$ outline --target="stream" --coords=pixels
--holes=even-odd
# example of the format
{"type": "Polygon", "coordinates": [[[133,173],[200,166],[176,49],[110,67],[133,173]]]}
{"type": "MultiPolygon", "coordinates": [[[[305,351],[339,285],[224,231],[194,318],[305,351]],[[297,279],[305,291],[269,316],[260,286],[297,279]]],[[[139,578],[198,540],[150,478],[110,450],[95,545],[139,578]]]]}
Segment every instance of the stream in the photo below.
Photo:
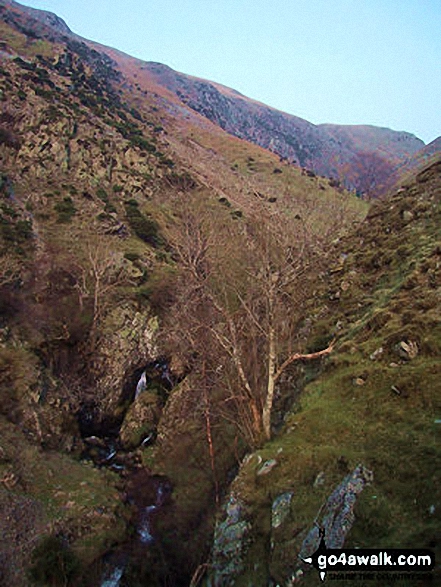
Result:
{"type": "Polygon", "coordinates": [[[152,544],[155,540],[153,532],[153,516],[164,503],[165,485],[159,484],[156,494],[155,503],[145,507],[140,516],[140,520],[137,531],[143,544],[152,544]]]}
{"type": "Polygon", "coordinates": [[[82,458],[92,461],[96,467],[104,467],[120,475],[124,482],[126,502],[133,507],[133,520],[134,532],[129,541],[103,557],[103,571],[101,575],[100,587],[120,587],[124,582],[124,577],[128,568],[132,562],[145,559],[156,542],[156,520],[165,506],[170,502],[172,487],[167,478],[152,474],[148,469],[142,466],[141,450],[155,442],[156,432],[151,432],[142,438],[137,448],[130,450],[124,449],[119,438],[120,429],[130,405],[143,393],[157,393],[164,405],[170,392],[177,383],[170,371],[168,361],[161,358],[135,370],[125,386],[122,399],[125,403],[125,413],[117,420],[110,418],[106,421],[96,421],[94,415],[94,406],[84,406],[78,416],[83,436],[84,448],[82,458]]]}

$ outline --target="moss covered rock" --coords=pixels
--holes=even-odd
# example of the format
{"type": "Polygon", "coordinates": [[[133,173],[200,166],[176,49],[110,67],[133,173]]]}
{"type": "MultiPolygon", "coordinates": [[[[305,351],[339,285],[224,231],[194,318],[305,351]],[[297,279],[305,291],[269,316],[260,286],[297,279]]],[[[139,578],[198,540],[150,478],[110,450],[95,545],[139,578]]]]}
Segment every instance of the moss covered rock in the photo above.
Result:
{"type": "Polygon", "coordinates": [[[146,437],[154,434],[161,414],[161,402],[157,395],[151,391],[145,391],[139,395],[130,407],[124,419],[120,432],[120,438],[124,448],[129,449],[137,448],[146,437]]]}

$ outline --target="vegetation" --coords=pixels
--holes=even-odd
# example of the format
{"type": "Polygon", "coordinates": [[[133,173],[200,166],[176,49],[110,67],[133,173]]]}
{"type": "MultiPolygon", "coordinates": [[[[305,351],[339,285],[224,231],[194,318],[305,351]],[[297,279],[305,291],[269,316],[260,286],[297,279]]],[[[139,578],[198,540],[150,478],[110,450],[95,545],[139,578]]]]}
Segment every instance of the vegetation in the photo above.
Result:
{"type": "Polygon", "coordinates": [[[0,181],[0,475],[2,508],[0,570],[11,587],[30,581],[43,585],[101,584],[105,553],[132,553],[125,578],[134,585],[141,581],[190,584],[196,568],[205,570],[217,511],[229,488],[243,500],[250,536],[247,565],[235,584],[287,584],[303,538],[329,493],[359,461],[374,471],[374,481],[356,504],[356,522],[348,538],[349,546],[422,546],[438,549],[440,484],[438,443],[439,379],[439,167],[425,171],[387,202],[373,204],[364,224],[368,203],[344,191],[344,177],[327,181],[263,149],[230,136],[213,125],[193,124],[193,119],[180,119],[163,98],[130,81],[137,66],[118,53],[112,59],[84,43],[39,25],[32,37],[33,20],[18,8],[0,26],[7,52],[15,57],[2,64],[2,107],[0,142],[4,167],[0,181]],[[169,481],[173,492],[151,527],[158,540],[146,559],[136,556],[138,512],[122,500],[141,466],[169,481]],[[288,491],[294,493],[284,527],[269,529],[274,498],[288,491]],[[155,364],[162,382],[160,398],[150,387],[134,402],[135,391],[144,368],[155,364]],[[124,437],[129,448],[101,456],[109,437],[124,437]],[[277,462],[268,475],[257,475],[265,461],[277,462]]]}
{"type": "Polygon", "coordinates": [[[61,539],[55,536],[49,536],[42,539],[32,554],[32,562],[29,571],[29,577],[32,583],[44,587],[53,586],[53,587],[74,585],[80,569],[80,564],[77,558],[62,541],[61,539]]]}
{"type": "MultiPolygon", "coordinates": [[[[237,580],[264,586],[269,573],[279,583],[301,566],[295,561],[305,535],[299,528],[311,528],[322,505],[342,479],[361,462],[373,472],[374,480],[359,497],[355,509],[355,523],[346,543],[351,548],[379,548],[392,544],[410,548],[418,545],[438,552],[437,530],[440,520],[432,506],[440,499],[438,466],[441,456],[437,440],[436,421],[440,406],[440,370],[435,358],[440,352],[441,332],[435,314],[439,306],[433,295],[439,267],[438,224],[441,212],[436,165],[429,173],[423,189],[415,182],[390,201],[374,205],[367,223],[353,235],[339,244],[335,263],[330,266],[327,279],[318,296],[309,303],[313,324],[309,336],[308,348],[312,350],[327,344],[330,336],[338,336],[337,346],[318,372],[303,371],[305,389],[284,418],[284,425],[280,434],[257,451],[244,467],[232,486],[232,493],[245,501],[253,531],[246,567],[250,570],[237,580]],[[263,552],[270,537],[267,521],[271,515],[270,506],[276,497],[290,490],[293,494],[289,514],[282,528],[271,534],[273,547],[266,564],[254,570],[250,562],[263,552]],[[266,478],[255,476],[262,463],[274,459],[277,465],[266,478]],[[408,209],[411,201],[415,210],[424,202],[423,210],[406,222],[402,213],[408,209]],[[372,264],[372,255],[380,247],[383,262],[372,264]],[[404,235],[406,244],[396,255],[404,235]],[[337,256],[344,250],[344,261],[337,256]],[[365,247],[359,247],[360,237],[365,247]]],[[[315,585],[318,577],[312,572],[302,579],[305,585],[315,585]]],[[[383,585],[382,579],[371,583],[383,585]]]]}
{"type": "Polygon", "coordinates": [[[138,238],[155,247],[159,247],[163,244],[163,240],[160,234],[159,226],[155,220],[150,217],[146,216],[140,211],[138,202],[132,199],[125,202],[126,217],[130,226],[138,238]]]}
{"type": "Polygon", "coordinates": [[[54,210],[58,213],[58,222],[63,223],[68,223],[72,221],[72,217],[76,214],[76,209],[73,201],[70,196],[65,196],[61,202],[57,202],[54,206],[54,210]]]}

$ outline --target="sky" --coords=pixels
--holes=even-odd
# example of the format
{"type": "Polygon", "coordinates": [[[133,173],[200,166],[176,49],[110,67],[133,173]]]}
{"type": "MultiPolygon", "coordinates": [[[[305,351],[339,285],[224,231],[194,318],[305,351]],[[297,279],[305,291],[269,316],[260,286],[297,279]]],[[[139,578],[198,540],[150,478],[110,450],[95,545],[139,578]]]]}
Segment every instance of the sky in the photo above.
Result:
{"type": "Polygon", "coordinates": [[[22,0],[22,4],[51,11],[64,19],[72,31],[84,37],[121,50],[140,59],[163,63],[178,71],[224,84],[251,98],[314,123],[371,124],[413,133],[427,143],[441,135],[441,0],[22,0]]]}

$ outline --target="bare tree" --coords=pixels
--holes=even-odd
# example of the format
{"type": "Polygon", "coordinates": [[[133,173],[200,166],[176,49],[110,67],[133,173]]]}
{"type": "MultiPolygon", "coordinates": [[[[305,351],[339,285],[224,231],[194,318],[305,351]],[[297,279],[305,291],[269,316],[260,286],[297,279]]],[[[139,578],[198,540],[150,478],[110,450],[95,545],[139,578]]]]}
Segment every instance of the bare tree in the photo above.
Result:
{"type": "Polygon", "coordinates": [[[233,223],[223,223],[219,217],[214,221],[212,215],[194,209],[187,203],[181,211],[181,220],[174,224],[167,237],[172,244],[183,273],[185,296],[181,296],[179,330],[189,332],[189,344],[206,357],[210,352],[224,368],[223,381],[226,392],[226,404],[234,404],[239,426],[251,444],[255,444],[271,436],[271,419],[276,387],[283,372],[295,361],[321,358],[331,352],[332,345],[315,354],[293,352],[292,345],[297,321],[310,291],[309,271],[312,262],[319,263],[314,249],[319,248],[318,237],[310,232],[301,218],[288,219],[281,214],[265,215],[261,210],[239,226],[233,223]],[[201,348],[197,340],[203,331],[205,344],[201,348]]]}
{"type": "Polygon", "coordinates": [[[78,293],[80,309],[83,309],[85,300],[92,300],[92,322],[90,330],[90,341],[92,353],[96,346],[99,324],[112,299],[112,294],[121,286],[130,282],[122,261],[122,256],[112,249],[110,240],[95,237],[86,244],[84,260],[78,269],[78,275],[76,286],[78,293]]]}

